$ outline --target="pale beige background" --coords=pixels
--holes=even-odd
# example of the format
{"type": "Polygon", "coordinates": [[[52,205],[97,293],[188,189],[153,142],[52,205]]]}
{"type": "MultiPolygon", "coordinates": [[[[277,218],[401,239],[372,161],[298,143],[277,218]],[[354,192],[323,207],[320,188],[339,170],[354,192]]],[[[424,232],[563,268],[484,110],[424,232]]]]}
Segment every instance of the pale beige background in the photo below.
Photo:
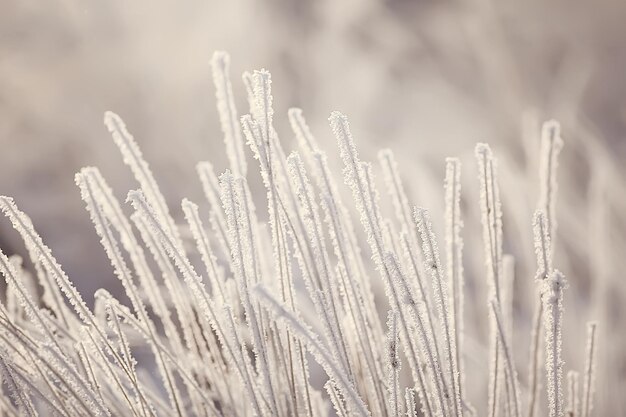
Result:
{"type": "MultiPolygon", "coordinates": [[[[374,159],[376,148],[389,147],[395,151],[413,197],[419,204],[439,209],[443,158],[449,154],[463,157],[468,218],[477,210],[472,152],[475,141],[489,141],[500,158],[505,204],[506,249],[519,258],[519,279],[528,281],[532,276],[529,215],[536,201],[534,148],[522,139],[522,120],[556,118],[561,120],[566,143],[561,170],[559,251],[557,260],[572,282],[568,303],[580,315],[568,325],[575,331],[587,317],[606,317],[606,333],[618,335],[604,361],[613,374],[600,394],[605,412],[624,413],[624,399],[617,394],[626,372],[624,329],[626,226],[625,167],[626,149],[626,3],[618,0],[498,1],[321,0],[221,1],[201,0],[167,1],[0,0],[0,194],[11,195],[31,218],[88,301],[96,287],[119,288],[89,222],[73,180],[73,174],[84,165],[98,165],[122,200],[127,190],[136,186],[101,122],[105,109],[120,113],[137,139],[178,219],[178,202],[184,196],[202,200],[193,167],[198,160],[209,159],[221,170],[226,167],[209,68],[210,55],[219,48],[232,54],[232,72],[240,113],[246,108],[240,77],[241,71],[264,67],[273,72],[277,128],[287,148],[293,147],[285,115],[288,106],[302,107],[319,139],[333,155],[335,147],[325,120],[334,108],[348,114],[364,158],[374,159]],[[526,186],[519,185],[528,174],[532,178],[526,186]]],[[[469,218],[465,238],[472,241],[466,261],[469,274],[481,268],[479,228],[469,218]]],[[[21,244],[5,220],[0,223],[0,246],[8,253],[24,253],[21,244]]],[[[520,305],[518,313],[523,343],[529,309],[520,305]]],[[[570,357],[579,361],[584,337],[579,333],[570,357]]],[[[470,284],[470,291],[480,291],[480,283],[470,284]]],[[[530,285],[519,285],[528,296],[530,285]]]]}

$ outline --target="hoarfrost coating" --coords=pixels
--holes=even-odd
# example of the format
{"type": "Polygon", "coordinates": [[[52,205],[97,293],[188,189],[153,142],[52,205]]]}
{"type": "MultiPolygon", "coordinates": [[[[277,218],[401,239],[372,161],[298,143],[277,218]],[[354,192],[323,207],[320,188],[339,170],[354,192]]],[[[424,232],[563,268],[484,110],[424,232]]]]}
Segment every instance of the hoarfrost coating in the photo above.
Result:
{"type": "Polygon", "coordinates": [[[523,221],[528,234],[535,237],[536,278],[516,276],[514,257],[505,253],[500,174],[508,165],[498,166],[490,145],[476,145],[478,201],[482,238],[463,233],[468,201],[463,199],[461,157],[442,160],[442,213],[417,207],[403,182],[402,170],[390,149],[378,154],[391,204],[380,198],[375,166],[361,157],[346,115],[336,111],[329,118],[343,164],[343,177],[334,173],[299,108],[287,113],[300,150],[287,154],[275,129],[271,74],[265,70],[243,74],[251,111],[239,118],[229,73],[229,55],[218,51],[211,62],[229,169],[218,175],[209,161],[197,163],[198,185],[205,192],[208,207],[183,198],[184,224],[178,223],[137,143],[118,114],[105,112],[104,121],[140,188],[127,193],[127,207],[120,204],[97,167],[85,167],[74,178],[96,233],[127,297],[116,297],[104,289],[96,291],[93,309],[85,302],[26,214],[8,197],[0,197],[0,208],[24,241],[36,271],[32,275],[17,258],[0,253],[0,270],[7,284],[5,304],[0,304],[0,365],[4,386],[0,409],[3,415],[128,416],[385,416],[459,417],[481,415],[518,417],[548,411],[551,417],[592,415],[598,342],[595,322],[589,324],[585,361],[565,361],[563,351],[568,310],[564,297],[566,281],[553,258],[557,220],[557,167],[562,145],[558,123],[551,121],[544,124],[539,168],[540,188],[536,214],[523,221]],[[477,282],[469,282],[464,267],[464,247],[483,246],[482,273],[476,277],[488,287],[487,295],[465,292],[477,282]],[[488,335],[481,344],[474,326],[468,331],[465,305],[483,304],[488,335]],[[519,348],[513,349],[514,331],[530,333],[528,378],[519,368],[519,348]],[[528,302],[536,306],[531,329],[514,327],[516,305],[528,302]],[[477,350],[488,351],[489,372],[475,373],[467,370],[477,350]],[[537,289],[528,300],[515,291],[518,280],[526,280],[537,289]],[[444,253],[439,253],[435,221],[445,224],[444,253]],[[266,200],[259,202],[250,179],[259,174],[266,200]],[[247,167],[244,138],[258,164],[257,170],[247,167]],[[343,200],[347,190],[352,192],[354,207],[343,200]],[[567,405],[563,377],[568,370],[567,405]]]}

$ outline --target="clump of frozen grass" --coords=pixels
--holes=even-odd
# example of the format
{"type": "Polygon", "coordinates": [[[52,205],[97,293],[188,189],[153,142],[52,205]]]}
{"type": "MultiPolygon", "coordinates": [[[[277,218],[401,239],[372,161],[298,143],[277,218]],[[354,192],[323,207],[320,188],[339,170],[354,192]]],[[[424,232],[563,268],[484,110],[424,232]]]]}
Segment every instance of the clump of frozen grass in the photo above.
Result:
{"type": "Polygon", "coordinates": [[[93,310],[87,306],[28,218],[9,197],[0,197],[0,207],[23,239],[35,267],[35,277],[21,267],[21,262],[0,252],[0,271],[7,282],[6,307],[0,303],[0,371],[4,385],[0,409],[1,415],[120,416],[369,416],[456,417],[477,415],[476,407],[491,416],[517,417],[536,412],[540,396],[540,357],[545,351],[546,393],[550,417],[591,415],[596,351],[596,323],[590,323],[586,362],[581,372],[568,372],[567,390],[563,381],[563,275],[553,267],[552,258],[556,220],[557,159],[562,143],[556,121],[544,125],[539,206],[533,222],[537,263],[538,302],[531,341],[530,386],[524,387],[519,380],[512,343],[513,260],[503,253],[502,213],[495,158],[487,144],[476,146],[482,218],[485,276],[488,285],[490,376],[484,380],[464,372],[464,285],[460,159],[448,158],[445,165],[445,257],[442,261],[428,210],[412,206],[401,179],[399,168],[391,150],[380,151],[379,159],[395,212],[387,214],[381,207],[372,164],[361,160],[346,116],[334,111],[329,118],[344,166],[343,181],[351,191],[369,247],[363,250],[339,183],[299,109],[291,109],[288,116],[301,149],[286,156],[274,127],[270,73],[264,70],[243,74],[251,111],[239,119],[229,74],[229,56],[219,51],[212,60],[217,103],[230,169],[218,176],[209,161],[197,164],[199,178],[210,208],[206,214],[187,198],[180,205],[194,244],[187,244],[138,146],[119,115],[107,111],[104,122],[141,188],[129,192],[127,201],[134,211],[129,217],[96,167],[83,168],[75,177],[78,188],[105,251],[129,301],[128,307],[104,290],[97,291],[93,310]],[[255,208],[248,183],[244,138],[258,163],[267,199],[267,209],[255,208]],[[468,384],[488,385],[488,399],[470,398],[468,384]],[[372,279],[382,279],[387,300],[374,299],[372,279]],[[322,381],[312,377],[311,369],[320,366],[328,378],[322,381]],[[139,350],[151,351],[152,360],[139,359],[139,350]],[[303,311],[306,299],[313,305],[313,313],[303,311]],[[390,309],[385,322],[379,307],[390,309]],[[268,220],[265,228],[256,213],[268,220]],[[39,299],[36,284],[45,290],[39,299]],[[202,261],[199,270],[191,259],[202,261]]]}

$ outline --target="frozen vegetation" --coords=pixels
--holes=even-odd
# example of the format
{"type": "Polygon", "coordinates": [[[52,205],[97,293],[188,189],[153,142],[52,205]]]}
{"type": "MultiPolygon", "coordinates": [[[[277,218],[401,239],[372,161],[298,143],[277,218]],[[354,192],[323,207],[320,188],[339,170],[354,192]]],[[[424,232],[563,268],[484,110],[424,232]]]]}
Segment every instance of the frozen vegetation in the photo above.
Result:
{"type": "Polygon", "coordinates": [[[34,269],[27,270],[18,256],[0,253],[0,270],[8,286],[0,311],[0,369],[4,385],[0,415],[119,416],[394,416],[587,417],[594,414],[596,364],[601,323],[576,321],[577,308],[564,301],[569,282],[553,259],[558,227],[557,203],[559,156],[565,149],[558,122],[546,121],[539,135],[536,211],[518,219],[527,235],[534,236],[534,252],[523,258],[537,260],[526,268],[536,270],[535,277],[515,275],[515,258],[504,252],[503,207],[498,173],[508,170],[485,143],[476,144],[473,168],[464,170],[460,157],[441,160],[441,210],[423,208],[410,196],[392,150],[381,150],[377,163],[361,159],[346,115],[334,110],[328,120],[338,148],[322,150],[299,108],[287,113],[299,149],[287,154],[275,130],[271,74],[263,69],[242,75],[250,109],[236,109],[227,54],[218,52],[211,61],[228,171],[217,173],[209,162],[197,163],[198,183],[207,199],[199,205],[185,198],[179,208],[169,207],[138,145],[118,114],[106,112],[104,122],[139,187],[127,193],[125,204],[118,199],[96,167],[84,167],[75,177],[76,185],[114,273],[125,289],[125,297],[115,297],[105,289],[97,290],[92,308],[87,304],[25,213],[8,197],[0,197],[1,210],[23,240],[34,269]],[[481,265],[476,273],[465,273],[464,248],[483,248],[471,263],[481,265]],[[529,326],[517,326],[516,310],[525,302],[534,313],[529,326]],[[466,213],[478,213],[482,234],[464,232],[466,213]],[[475,183],[479,199],[463,198],[462,177],[475,183]],[[580,360],[564,362],[565,343],[571,343],[580,360]],[[336,172],[328,160],[338,149],[344,172],[336,172]],[[519,280],[532,287],[531,296],[516,293],[519,280]],[[479,331],[469,307],[485,330],[479,331]],[[442,223],[440,236],[433,222],[442,223]],[[488,358],[477,366],[468,362],[488,358]],[[563,325],[569,315],[575,322],[563,325]]]}

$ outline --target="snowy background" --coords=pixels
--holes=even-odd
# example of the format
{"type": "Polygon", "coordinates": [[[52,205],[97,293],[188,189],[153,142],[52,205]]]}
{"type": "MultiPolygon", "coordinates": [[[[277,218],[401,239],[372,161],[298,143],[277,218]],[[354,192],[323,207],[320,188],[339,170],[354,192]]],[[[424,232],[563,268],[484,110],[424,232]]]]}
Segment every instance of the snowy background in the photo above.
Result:
{"type": "MultiPolygon", "coordinates": [[[[178,204],[182,197],[203,201],[194,163],[208,159],[221,171],[226,165],[209,64],[213,50],[228,50],[232,56],[231,72],[240,113],[247,109],[240,73],[264,67],[272,72],[277,131],[287,149],[294,147],[286,116],[288,107],[301,106],[315,134],[332,156],[336,148],[326,121],[332,109],[347,114],[364,158],[375,160],[377,150],[383,146],[394,150],[414,202],[438,211],[442,203],[443,158],[453,154],[463,159],[466,260],[469,296],[481,300],[482,241],[477,223],[476,172],[472,155],[475,142],[488,141],[499,158],[507,240],[504,249],[516,255],[518,300],[515,306],[521,368],[524,375],[534,269],[530,223],[537,196],[537,123],[552,117],[562,122],[565,145],[559,176],[557,265],[571,280],[566,301],[566,331],[570,333],[567,363],[581,363],[584,347],[584,320],[597,317],[601,324],[601,366],[597,415],[625,415],[626,399],[619,396],[620,384],[626,384],[626,279],[626,138],[626,5],[622,0],[492,1],[253,0],[154,2],[52,0],[47,2],[0,0],[0,194],[11,195],[32,220],[87,300],[97,287],[119,288],[82,204],[72,175],[84,165],[97,165],[121,198],[136,185],[102,123],[103,112],[110,109],[121,115],[138,141],[178,219],[182,218],[178,204]]],[[[0,223],[0,245],[6,253],[24,253],[22,245],[6,220],[0,223]]],[[[481,324],[470,320],[469,329],[480,336],[481,324]]],[[[481,317],[481,307],[475,307],[474,316],[481,317]]]]}

